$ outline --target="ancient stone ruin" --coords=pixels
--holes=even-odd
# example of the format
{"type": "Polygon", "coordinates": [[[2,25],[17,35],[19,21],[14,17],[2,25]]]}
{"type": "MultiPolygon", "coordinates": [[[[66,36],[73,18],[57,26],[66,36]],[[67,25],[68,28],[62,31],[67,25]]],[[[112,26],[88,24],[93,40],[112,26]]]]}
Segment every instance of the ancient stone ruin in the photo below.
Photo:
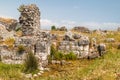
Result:
{"type": "MultiPolygon", "coordinates": [[[[12,23],[11,26],[7,26],[3,24],[2,23],[2,27],[0,27],[0,54],[2,61],[2,62],[10,64],[10,63],[14,63],[18,64],[22,63],[25,58],[25,56],[29,51],[33,52],[35,56],[39,59],[40,62],[39,62],[41,66],[46,66],[48,61],[47,56],[50,55],[50,47],[53,42],[57,43],[58,42],[57,38],[61,38],[61,36],[62,35],[58,36],[55,34],[50,35],[49,31],[44,31],[40,30],[40,12],[38,7],[34,4],[29,4],[31,5],[21,5],[18,10],[19,10],[20,14],[19,21],[14,21],[12,26],[12,23]],[[22,34],[18,36],[18,32],[22,34]]],[[[62,31],[65,30],[66,32],[63,37],[62,40],[59,41],[59,45],[57,45],[59,51],[64,52],[62,53],[74,52],[77,56],[79,58],[87,58],[92,56],[97,53],[95,49],[90,50],[90,42],[89,37],[79,34],[74,34],[70,31],[67,31],[64,26],[62,30],[62,31]]],[[[89,31],[88,29],[84,28],[82,28],[82,29],[84,32],[89,31]]],[[[77,27],[74,29],[81,31],[81,29],[81,28],[77,27]]],[[[100,48],[104,48],[102,47],[100,46],[100,48]]],[[[101,52],[100,53],[101,55],[101,52]]]]}
{"type": "Polygon", "coordinates": [[[24,6],[26,5],[21,5],[18,10],[19,10],[19,11],[21,14],[19,18],[19,23],[21,24],[22,28],[21,29],[23,33],[23,35],[35,35],[38,31],[40,28],[40,13],[39,8],[34,4],[30,4],[32,5],[28,5],[24,6]]]}
{"type": "Polygon", "coordinates": [[[88,56],[89,50],[89,44],[90,42],[88,37],[86,36],[81,36],[83,35],[80,36],[79,34],[80,37],[76,39],[76,37],[73,37],[77,35],[70,32],[66,32],[65,36],[64,34],[65,38],[64,36],[63,41],[59,42],[59,44],[58,49],[63,52],[66,53],[70,52],[74,52],[76,54],[78,58],[84,58],[88,56]]]}
{"type": "MultiPolygon", "coordinates": [[[[8,41],[7,39],[8,43],[6,44],[5,45],[6,40],[6,36],[5,36],[1,33],[4,37],[3,36],[1,41],[4,43],[0,45],[0,51],[1,57],[3,62],[8,63],[22,63],[22,62],[24,59],[25,54],[26,54],[30,51],[32,51],[39,60],[41,61],[39,62],[45,65],[47,64],[47,55],[50,54],[50,36],[49,32],[47,32],[40,30],[40,12],[38,7],[34,4],[29,4],[31,5],[24,5],[20,6],[18,10],[19,10],[20,14],[19,20],[16,26],[16,29],[13,31],[12,36],[8,35],[7,34],[8,41]],[[16,36],[16,33],[20,31],[22,31],[22,35],[20,36],[16,36]],[[10,45],[8,44],[10,40],[11,42],[13,39],[13,43],[10,45]],[[22,49],[22,50],[19,49],[23,48],[22,49]],[[12,49],[11,47],[12,45],[12,49]]],[[[8,33],[7,29],[5,29],[5,34],[8,33]]],[[[6,25],[5,28],[7,28],[6,25]]],[[[4,32],[3,30],[2,32],[4,32]]]]}

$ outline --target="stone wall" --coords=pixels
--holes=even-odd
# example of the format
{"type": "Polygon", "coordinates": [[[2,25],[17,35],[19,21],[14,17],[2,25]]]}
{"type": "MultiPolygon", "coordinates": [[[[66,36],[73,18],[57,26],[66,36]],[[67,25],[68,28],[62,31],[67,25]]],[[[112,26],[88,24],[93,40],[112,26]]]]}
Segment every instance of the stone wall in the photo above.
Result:
{"type": "Polygon", "coordinates": [[[77,37],[77,38],[77,40],[75,36],[74,38],[75,35],[76,37],[76,34],[72,34],[69,30],[69,32],[66,32],[63,38],[63,41],[60,41],[58,46],[58,50],[63,52],[67,54],[67,53],[72,52],[74,52],[77,56],[79,58],[83,58],[88,56],[89,50],[89,44],[90,42],[88,37],[86,36],[80,35],[78,34],[77,36],[78,36],[79,36],[79,38],[77,37]]]}
{"type": "MultiPolygon", "coordinates": [[[[50,37],[51,37],[49,32],[44,31],[40,30],[40,12],[38,7],[34,4],[29,4],[31,5],[21,5],[18,10],[19,10],[20,14],[19,21],[18,20],[19,24],[19,27],[18,26],[18,25],[15,26],[19,28],[21,28],[18,30],[22,31],[22,36],[16,36],[16,31],[14,30],[12,34],[12,37],[11,35],[7,35],[8,39],[10,37],[14,39],[15,39],[15,41],[12,45],[13,49],[10,50],[8,46],[8,44],[2,45],[0,45],[0,53],[2,57],[2,61],[6,63],[22,63],[22,60],[23,62],[25,56],[27,53],[32,51],[35,55],[35,56],[39,58],[41,62],[39,63],[43,63],[40,65],[44,65],[43,66],[47,64],[47,55],[51,54],[50,53],[50,43],[51,45],[50,37]],[[23,54],[18,55],[18,47],[22,45],[26,50],[21,53],[23,54]],[[9,58],[4,58],[4,57],[8,57],[9,58]]],[[[2,38],[3,44],[6,37],[4,34],[0,33],[0,35],[1,35],[3,39],[2,38]]],[[[3,28],[0,30],[5,29],[4,33],[8,33],[7,29],[5,28],[3,28]]]]}
{"type": "Polygon", "coordinates": [[[74,52],[77,56],[79,58],[83,58],[88,56],[89,50],[89,44],[83,45],[79,45],[78,41],[64,41],[60,42],[60,44],[58,48],[59,50],[67,54],[67,53],[72,52],[74,52]]]}

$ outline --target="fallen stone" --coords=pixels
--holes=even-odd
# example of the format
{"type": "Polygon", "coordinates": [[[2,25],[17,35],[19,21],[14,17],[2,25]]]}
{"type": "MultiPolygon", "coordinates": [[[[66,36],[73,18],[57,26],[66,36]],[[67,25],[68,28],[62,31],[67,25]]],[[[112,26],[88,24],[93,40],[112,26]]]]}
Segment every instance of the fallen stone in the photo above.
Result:
{"type": "Polygon", "coordinates": [[[119,44],[117,49],[120,49],[120,44],[119,44]]]}
{"type": "Polygon", "coordinates": [[[39,76],[36,74],[34,74],[33,77],[36,78],[39,76]]]}
{"type": "Polygon", "coordinates": [[[40,71],[41,74],[45,72],[41,71],[40,71]]]}
{"type": "Polygon", "coordinates": [[[40,71],[38,74],[37,72],[38,76],[42,76],[41,75],[40,71]]]}
{"type": "Polygon", "coordinates": [[[32,78],[32,74],[25,74],[25,77],[31,79],[32,78]]]}

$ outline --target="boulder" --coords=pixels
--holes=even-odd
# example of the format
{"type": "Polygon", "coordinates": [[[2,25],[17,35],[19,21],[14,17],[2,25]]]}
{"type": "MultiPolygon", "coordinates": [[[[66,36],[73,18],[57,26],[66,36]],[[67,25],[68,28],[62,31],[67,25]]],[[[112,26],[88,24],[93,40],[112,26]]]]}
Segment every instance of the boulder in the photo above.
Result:
{"type": "Polygon", "coordinates": [[[120,44],[119,44],[117,49],[120,49],[120,44]]]}
{"type": "Polygon", "coordinates": [[[82,36],[78,34],[74,34],[73,37],[75,39],[80,39],[81,37],[82,36]]]}
{"type": "Polygon", "coordinates": [[[98,52],[94,51],[93,51],[89,53],[88,58],[89,59],[94,59],[99,57],[99,56],[98,52]]]}
{"type": "Polygon", "coordinates": [[[77,26],[73,28],[74,31],[86,33],[90,32],[91,31],[87,28],[83,26],[77,26]]]}
{"type": "Polygon", "coordinates": [[[78,46],[82,46],[89,45],[90,42],[88,37],[84,36],[78,41],[78,46]]]}
{"type": "Polygon", "coordinates": [[[74,41],[72,32],[70,31],[69,31],[65,33],[63,40],[68,41],[74,41]]]}
{"type": "Polygon", "coordinates": [[[99,54],[99,56],[101,56],[105,53],[106,49],[106,45],[102,43],[101,43],[97,46],[97,50],[99,54]]]}
{"type": "Polygon", "coordinates": [[[25,74],[25,76],[26,78],[31,79],[32,78],[32,74],[25,74]]]}

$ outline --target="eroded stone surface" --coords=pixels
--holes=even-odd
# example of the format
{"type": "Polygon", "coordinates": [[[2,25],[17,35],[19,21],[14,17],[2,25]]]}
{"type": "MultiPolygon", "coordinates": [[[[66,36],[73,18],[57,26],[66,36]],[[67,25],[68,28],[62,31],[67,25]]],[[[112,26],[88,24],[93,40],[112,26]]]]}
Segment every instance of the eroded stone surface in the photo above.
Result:
{"type": "Polygon", "coordinates": [[[21,5],[18,10],[19,10],[19,11],[21,14],[19,18],[19,22],[21,25],[22,26],[21,29],[23,33],[23,35],[35,35],[40,28],[40,12],[38,7],[34,4],[29,4],[31,5],[21,5]]]}

